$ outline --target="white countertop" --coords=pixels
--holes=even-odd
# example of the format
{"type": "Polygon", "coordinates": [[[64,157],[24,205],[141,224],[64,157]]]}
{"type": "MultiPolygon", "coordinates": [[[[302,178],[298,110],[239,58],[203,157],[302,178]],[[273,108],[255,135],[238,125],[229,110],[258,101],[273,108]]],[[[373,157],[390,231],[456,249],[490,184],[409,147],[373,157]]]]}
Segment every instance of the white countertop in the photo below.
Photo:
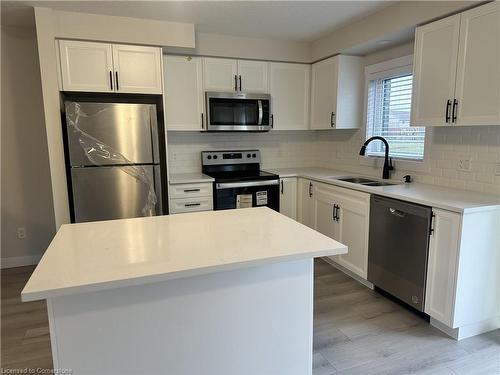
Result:
{"type": "MultiPolygon", "coordinates": [[[[321,168],[285,168],[283,169],[266,169],[266,171],[277,174],[281,177],[301,177],[369,193],[412,202],[456,212],[463,213],[494,208],[500,208],[500,196],[443,187],[435,185],[424,184],[412,182],[406,185],[400,181],[387,180],[385,181],[399,183],[396,185],[375,187],[341,181],[331,177],[352,176],[359,176],[358,174],[321,168]]],[[[363,176],[371,179],[380,180],[379,178],[374,178],[370,176],[363,176]]]]}
{"type": "Polygon", "coordinates": [[[202,173],[184,173],[180,174],[170,174],[169,179],[169,183],[172,184],[176,184],[197,183],[210,183],[214,181],[214,178],[211,177],[202,173]]]}
{"type": "Polygon", "coordinates": [[[313,230],[266,207],[202,212],[163,216],[62,225],[21,293],[23,302],[65,295],[149,283],[222,271],[263,264],[342,254],[347,252],[347,247],[313,230]]]}

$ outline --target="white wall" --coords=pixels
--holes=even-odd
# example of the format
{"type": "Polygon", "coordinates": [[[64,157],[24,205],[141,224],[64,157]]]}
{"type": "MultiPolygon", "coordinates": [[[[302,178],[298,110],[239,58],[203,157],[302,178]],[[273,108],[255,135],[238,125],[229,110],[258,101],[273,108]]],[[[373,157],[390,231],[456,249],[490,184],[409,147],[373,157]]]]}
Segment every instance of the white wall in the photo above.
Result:
{"type": "Polygon", "coordinates": [[[2,266],[12,266],[36,262],[47,246],[55,232],[47,146],[40,81],[40,74],[36,46],[36,36],[33,29],[10,27],[1,27],[1,133],[1,248],[2,266]],[[17,227],[26,227],[27,239],[17,239],[17,227]]]}
{"type": "Polygon", "coordinates": [[[224,57],[255,59],[295,62],[311,62],[311,44],[302,42],[286,41],[258,38],[241,37],[207,33],[196,33],[196,48],[188,50],[184,49],[166,48],[166,52],[183,53],[198,55],[224,57]]]}
{"type": "Polygon", "coordinates": [[[317,40],[313,42],[311,52],[313,61],[315,61],[372,42],[379,40],[390,40],[410,31],[416,26],[464,9],[478,3],[473,1],[400,1],[360,20],[335,31],[331,34],[317,40]]]}

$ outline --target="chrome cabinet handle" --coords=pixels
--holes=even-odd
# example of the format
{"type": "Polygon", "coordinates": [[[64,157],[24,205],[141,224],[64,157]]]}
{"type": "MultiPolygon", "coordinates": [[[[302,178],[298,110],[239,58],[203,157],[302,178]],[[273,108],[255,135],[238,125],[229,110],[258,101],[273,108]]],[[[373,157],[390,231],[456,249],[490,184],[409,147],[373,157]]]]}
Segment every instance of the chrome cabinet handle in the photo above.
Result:
{"type": "Polygon", "coordinates": [[[183,206],[188,207],[192,207],[199,206],[202,204],[200,203],[187,203],[183,206]]]}
{"type": "Polygon", "coordinates": [[[239,77],[239,90],[242,91],[242,79],[240,74],[239,77]]]}
{"type": "Polygon", "coordinates": [[[205,114],[201,113],[201,129],[204,129],[204,115],[205,114]]]}
{"type": "Polygon", "coordinates": [[[313,193],[312,192],[312,188],[313,186],[311,182],[309,185],[309,197],[312,197],[313,193]]]}
{"type": "Polygon", "coordinates": [[[195,188],[193,189],[185,189],[182,191],[187,192],[199,192],[200,190],[200,188],[195,188]]]}
{"type": "Polygon", "coordinates": [[[271,128],[274,128],[274,116],[275,115],[271,114],[270,119],[270,124],[271,128]]]}
{"type": "Polygon", "coordinates": [[[284,185],[283,180],[280,181],[281,185],[281,194],[285,193],[284,192],[284,185]]]}
{"type": "Polygon", "coordinates": [[[113,90],[113,78],[112,71],[109,71],[110,85],[110,89],[113,90]]]}
{"type": "Polygon", "coordinates": [[[115,74],[116,82],[115,81],[116,85],[116,89],[118,92],[119,88],[119,84],[118,73],[116,70],[115,74]]]}
{"type": "Polygon", "coordinates": [[[239,91],[238,90],[237,75],[234,75],[234,87],[235,91],[239,91]]]}

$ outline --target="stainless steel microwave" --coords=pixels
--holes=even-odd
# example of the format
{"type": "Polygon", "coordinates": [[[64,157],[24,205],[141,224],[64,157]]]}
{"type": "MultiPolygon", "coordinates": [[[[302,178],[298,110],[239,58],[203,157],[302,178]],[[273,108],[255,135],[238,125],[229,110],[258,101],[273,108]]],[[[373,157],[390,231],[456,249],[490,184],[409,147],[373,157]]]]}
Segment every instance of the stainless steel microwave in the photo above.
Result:
{"type": "Polygon", "coordinates": [[[232,93],[206,92],[206,106],[207,112],[206,125],[206,131],[237,131],[262,132],[269,131],[272,126],[272,118],[270,108],[271,96],[268,94],[254,94],[238,92],[232,93]]]}

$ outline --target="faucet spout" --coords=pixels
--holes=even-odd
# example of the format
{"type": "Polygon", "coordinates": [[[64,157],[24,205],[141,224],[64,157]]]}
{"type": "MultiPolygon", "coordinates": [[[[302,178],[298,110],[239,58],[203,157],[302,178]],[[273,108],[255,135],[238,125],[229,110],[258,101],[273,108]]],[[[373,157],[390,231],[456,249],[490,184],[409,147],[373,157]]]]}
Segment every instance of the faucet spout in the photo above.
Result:
{"type": "Polygon", "coordinates": [[[366,148],[369,143],[375,140],[379,140],[383,142],[385,147],[385,157],[383,169],[383,173],[382,178],[385,179],[389,179],[389,177],[390,171],[394,169],[393,165],[392,164],[392,158],[389,157],[389,145],[386,139],[380,136],[373,136],[366,140],[364,144],[362,146],[360,150],[359,155],[364,156],[366,152],[366,148]]]}

